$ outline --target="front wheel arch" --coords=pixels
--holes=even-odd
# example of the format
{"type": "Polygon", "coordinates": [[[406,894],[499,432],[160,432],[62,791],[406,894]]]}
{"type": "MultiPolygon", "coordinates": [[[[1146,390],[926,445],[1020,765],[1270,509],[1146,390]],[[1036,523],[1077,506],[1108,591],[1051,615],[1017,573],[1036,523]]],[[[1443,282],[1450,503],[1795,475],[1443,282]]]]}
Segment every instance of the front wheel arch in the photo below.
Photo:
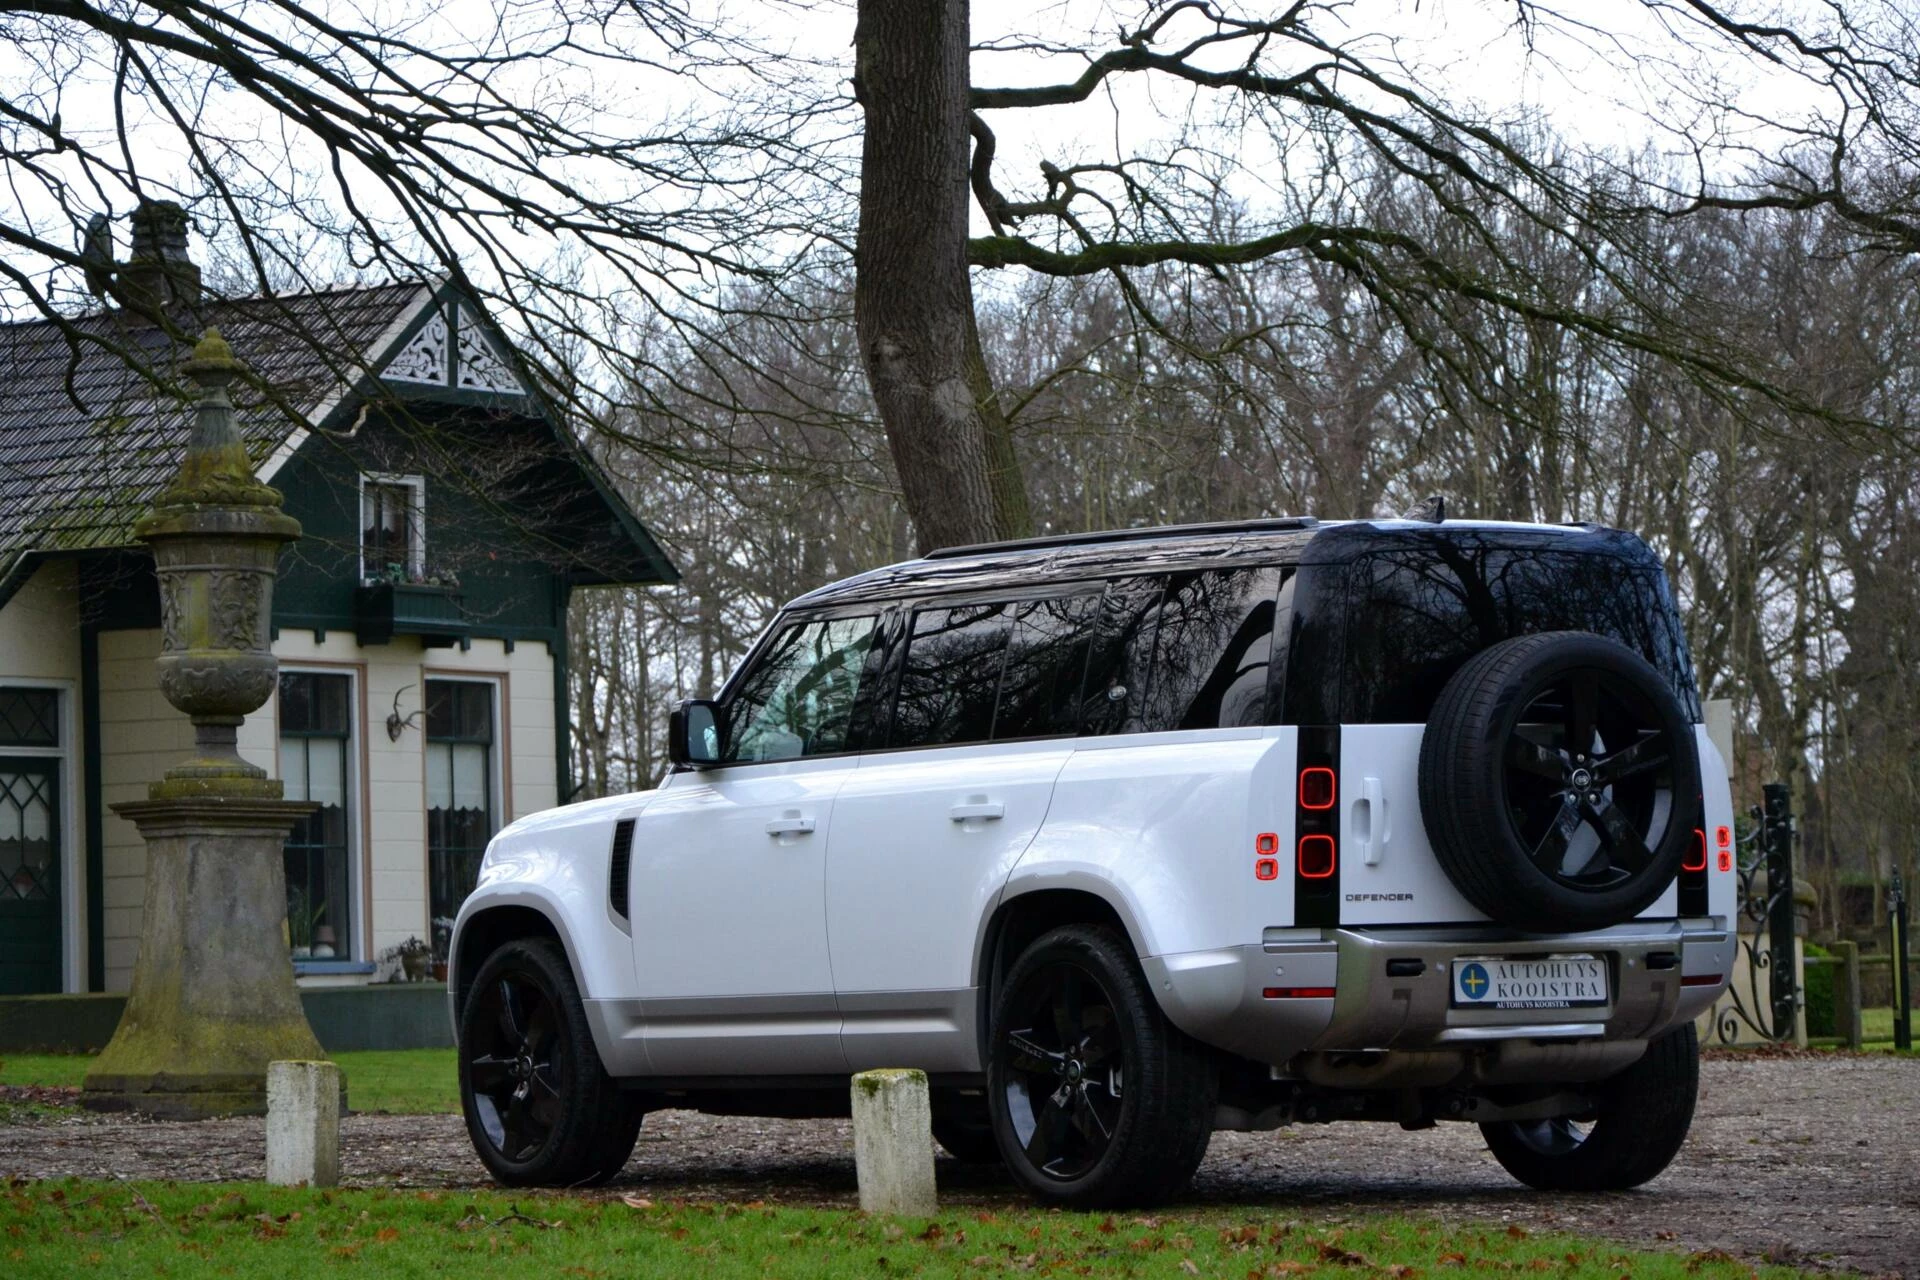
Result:
{"type": "Polygon", "coordinates": [[[567,939],[552,918],[537,908],[516,904],[503,904],[482,909],[461,923],[450,960],[450,993],[455,1013],[464,1009],[475,977],[485,960],[506,942],[534,938],[547,939],[559,944],[577,983],[580,979],[579,964],[567,939]]]}

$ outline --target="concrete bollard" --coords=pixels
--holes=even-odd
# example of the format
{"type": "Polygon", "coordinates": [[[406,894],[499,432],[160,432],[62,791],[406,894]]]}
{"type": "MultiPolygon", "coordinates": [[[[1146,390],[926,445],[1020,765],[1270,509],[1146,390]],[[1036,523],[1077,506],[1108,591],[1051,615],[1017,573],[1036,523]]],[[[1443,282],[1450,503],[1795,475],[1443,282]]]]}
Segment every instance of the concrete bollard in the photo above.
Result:
{"type": "Polygon", "coordinates": [[[928,1081],[925,1072],[915,1069],[881,1069],[854,1074],[851,1092],[857,1178],[861,1209],[867,1213],[925,1217],[937,1212],[928,1081]]]}
{"type": "Polygon", "coordinates": [[[266,1180],[270,1185],[332,1187],[339,1183],[340,1071],[334,1063],[323,1061],[273,1061],[267,1067],[266,1180]]]}

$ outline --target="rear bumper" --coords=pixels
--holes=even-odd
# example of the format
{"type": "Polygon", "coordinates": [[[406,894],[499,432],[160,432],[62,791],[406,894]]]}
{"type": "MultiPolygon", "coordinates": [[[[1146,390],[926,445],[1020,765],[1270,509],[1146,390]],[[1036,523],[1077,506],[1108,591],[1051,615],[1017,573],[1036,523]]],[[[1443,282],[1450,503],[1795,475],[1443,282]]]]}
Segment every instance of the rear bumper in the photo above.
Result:
{"type": "Polygon", "coordinates": [[[1269,929],[1263,943],[1145,959],[1142,966],[1166,1013],[1179,1028],[1207,1043],[1262,1063],[1281,1064],[1303,1052],[1351,1053],[1471,1049],[1511,1041],[1643,1041],[1704,1011],[1722,991],[1734,957],[1731,932],[1711,921],[1637,921],[1604,930],[1569,935],[1529,936],[1485,926],[1308,930],[1269,929]],[[1608,960],[1611,1003],[1602,1007],[1549,1011],[1453,1007],[1451,996],[1451,963],[1460,957],[1570,955],[1592,954],[1608,960]],[[1266,991],[1334,990],[1333,997],[1267,996],[1266,991]]]}

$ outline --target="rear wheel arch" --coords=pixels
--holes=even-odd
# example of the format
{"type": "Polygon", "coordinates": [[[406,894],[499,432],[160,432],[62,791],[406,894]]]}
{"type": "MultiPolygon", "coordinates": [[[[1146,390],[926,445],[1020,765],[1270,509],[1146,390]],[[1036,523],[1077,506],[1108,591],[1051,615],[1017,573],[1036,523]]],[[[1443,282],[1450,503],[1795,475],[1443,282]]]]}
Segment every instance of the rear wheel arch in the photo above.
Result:
{"type": "Polygon", "coordinates": [[[1017,893],[1003,899],[988,919],[977,945],[974,973],[978,995],[977,1038],[984,1065],[995,994],[1011,965],[1035,940],[1054,929],[1068,925],[1092,925],[1108,928],[1127,940],[1136,957],[1144,955],[1140,933],[1124,910],[1101,894],[1086,888],[1046,888],[1017,893]]]}

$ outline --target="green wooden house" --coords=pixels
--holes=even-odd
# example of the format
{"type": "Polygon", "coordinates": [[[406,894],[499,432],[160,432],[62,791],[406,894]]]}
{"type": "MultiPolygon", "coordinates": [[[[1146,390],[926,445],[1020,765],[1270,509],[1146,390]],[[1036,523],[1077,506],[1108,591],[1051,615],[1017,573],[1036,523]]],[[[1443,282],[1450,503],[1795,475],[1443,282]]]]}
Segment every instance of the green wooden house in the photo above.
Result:
{"type": "MultiPolygon", "coordinates": [[[[318,805],[286,847],[290,951],[304,985],[372,982],[392,970],[391,949],[413,937],[433,946],[472,882],[486,839],[508,820],[570,800],[566,624],[570,592],[584,586],[670,582],[678,576],[661,548],[566,429],[480,306],[443,283],[395,284],[244,301],[199,301],[181,235],[148,257],[169,263],[175,318],[219,328],[259,381],[236,398],[259,476],[281,490],[306,533],[283,557],[273,610],[280,692],[242,727],[241,752],[285,779],[287,796],[318,805]]],[[[161,368],[178,363],[171,340],[130,313],[111,309],[75,321],[0,325],[0,993],[124,990],[134,964],[146,891],[143,843],[109,806],[135,797],[189,746],[190,726],[156,691],[159,614],[154,576],[130,529],[179,459],[190,418],[185,403],[129,372],[129,347],[161,368]]]]}

